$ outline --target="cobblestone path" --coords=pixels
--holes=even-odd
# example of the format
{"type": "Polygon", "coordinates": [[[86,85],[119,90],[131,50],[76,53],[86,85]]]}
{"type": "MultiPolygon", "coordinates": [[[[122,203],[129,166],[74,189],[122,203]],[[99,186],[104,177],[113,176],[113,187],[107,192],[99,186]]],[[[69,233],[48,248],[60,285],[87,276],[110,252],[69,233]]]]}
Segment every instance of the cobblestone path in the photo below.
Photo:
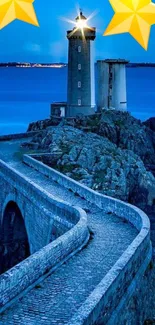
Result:
{"type": "Polygon", "coordinates": [[[25,175],[37,184],[41,186],[55,196],[64,200],[73,205],[77,205],[87,211],[89,227],[91,231],[91,238],[87,246],[80,252],[71,258],[43,281],[40,286],[35,287],[25,296],[0,315],[0,325],[14,325],[18,324],[23,325],[32,325],[36,324],[53,325],[62,325],[67,323],[82,304],[103,278],[134,239],[138,232],[129,224],[125,223],[119,218],[110,214],[106,214],[100,209],[81,198],[76,196],[71,192],[45,177],[38,172],[19,162],[15,161],[10,161],[10,165],[25,175]]]}

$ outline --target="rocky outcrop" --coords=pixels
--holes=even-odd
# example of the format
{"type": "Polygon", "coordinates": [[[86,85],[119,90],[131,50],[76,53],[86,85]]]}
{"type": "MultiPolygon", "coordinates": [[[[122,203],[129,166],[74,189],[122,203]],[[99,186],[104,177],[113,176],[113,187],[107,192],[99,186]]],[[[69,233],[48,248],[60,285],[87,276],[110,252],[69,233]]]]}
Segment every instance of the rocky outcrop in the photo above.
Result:
{"type": "Polygon", "coordinates": [[[155,117],[151,117],[151,118],[144,122],[143,124],[149,128],[153,131],[155,132],[155,117]]]}
{"type": "Polygon", "coordinates": [[[143,160],[144,164],[153,164],[155,160],[155,133],[146,127],[138,120],[133,117],[128,113],[117,112],[106,112],[102,115],[98,133],[99,135],[105,136],[111,141],[121,148],[131,150],[136,154],[143,160]]]}
{"type": "Polygon", "coordinates": [[[43,130],[50,126],[55,126],[59,124],[61,120],[60,118],[51,118],[53,119],[48,119],[42,120],[35,122],[30,123],[27,131],[28,132],[40,130],[43,130]]]}
{"type": "Polygon", "coordinates": [[[62,126],[66,125],[75,127],[81,129],[86,132],[92,132],[97,134],[103,137],[108,139],[122,149],[126,149],[131,150],[140,157],[143,161],[147,169],[155,164],[155,131],[154,133],[153,128],[155,118],[150,119],[148,122],[144,123],[131,116],[128,112],[115,111],[111,111],[105,110],[100,114],[96,114],[87,117],[83,116],[77,118],[69,119],[54,119],[41,121],[33,123],[29,126],[29,131],[36,130],[42,130],[50,126],[54,126],[58,125],[58,124],[62,126]]]}
{"type": "Polygon", "coordinates": [[[131,150],[141,158],[146,166],[149,165],[154,164],[155,160],[155,133],[151,129],[147,127],[139,120],[133,117],[127,112],[115,111],[111,111],[105,110],[101,114],[97,114],[93,116],[89,117],[82,117],[74,120],[74,122],[71,121],[65,121],[62,123],[72,125],[74,123],[74,127],[81,128],[85,131],[90,131],[107,138],[113,143],[122,149],[126,149],[131,150]]]}
{"type": "Polygon", "coordinates": [[[53,127],[49,128],[43,132],[40,132],[34,136],[30,145],[32,150],[32,144],[40,150],[46,152],[50,152],[54,158],[52,166],[62,172],[96,190],[110,196],[133,203],[145,210],[153,205],[153,200],[155,200],[155,184],[153,175],[147,171],[141,158],[131,150],[127,149],[122,149],[105,137],[92,133],[86,133],[76,128],[60,125],[62,126],[53,127]]]}

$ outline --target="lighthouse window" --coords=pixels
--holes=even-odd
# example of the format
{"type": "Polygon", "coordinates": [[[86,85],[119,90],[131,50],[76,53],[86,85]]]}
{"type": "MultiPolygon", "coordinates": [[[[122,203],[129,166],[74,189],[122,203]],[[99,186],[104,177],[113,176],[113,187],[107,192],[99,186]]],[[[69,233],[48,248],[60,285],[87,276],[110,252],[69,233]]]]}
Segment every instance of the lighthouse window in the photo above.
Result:
{"type": "Polygon", "coordinates": [[[81,64],[78,64],[78,70],[81,70],[81,64]]]}
{"type": "Polygon", "coordinates": [[[81,88],[81,81],[78,81],[78,88],[81,88]]]}
{"type": "Polygon", "coordinates": [[[80,54],[81,50],[81,46],[78,46],[78,51],[80,54]]]}
{"type": "Polygon", "coordinates": [[[81,106],[81,99],[78,99],[78,106],[81,106]]]}

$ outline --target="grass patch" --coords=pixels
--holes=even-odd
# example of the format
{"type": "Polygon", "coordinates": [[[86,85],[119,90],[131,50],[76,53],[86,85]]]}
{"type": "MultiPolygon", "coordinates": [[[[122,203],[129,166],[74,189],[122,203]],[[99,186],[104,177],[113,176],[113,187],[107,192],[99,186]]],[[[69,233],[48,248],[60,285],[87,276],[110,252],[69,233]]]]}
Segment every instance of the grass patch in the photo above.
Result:
{"type": "Polygon", "coordinates": [[[61,150],[63,154],[68,154],[70,150],[70,145],[68,144],[63,144],[63,143],[59,145],[59,147],[61,150]]]}
{"type": "Polygon", "coordinates": [[[94,119],[89,119],[87,125],[91,127],[98,127],[100,123],[100,118],[98,116],[94,119]]]}
{"type": "Polygon", "coordinates": [[[101,171],[96,171],[94,177],[94,183],[99,184],[102,182],[103,182],[104,179],[106,175],[106,170],[99,170],[101,171]]]}
{"type": "Polygon", "coordinates": [[[124,122],[121,120],[116,120],[115,123],[115,125],[119,127],[123,126],[124,122]]]}
{"type": "Polygon", "coordinates": [[[68,173],[72,173],[74,169],[79,167],[79,165],[67,164],[65,165],[60,165],[56,166],[56,169],[60,172],[64,173],[64,174],[68,173]]]}
{"type": "Polygon", "coordinates": [[[37,284],[35,287],[35,289],[41,289],[42,287],[42,285],[41,284],[37,284]]]}

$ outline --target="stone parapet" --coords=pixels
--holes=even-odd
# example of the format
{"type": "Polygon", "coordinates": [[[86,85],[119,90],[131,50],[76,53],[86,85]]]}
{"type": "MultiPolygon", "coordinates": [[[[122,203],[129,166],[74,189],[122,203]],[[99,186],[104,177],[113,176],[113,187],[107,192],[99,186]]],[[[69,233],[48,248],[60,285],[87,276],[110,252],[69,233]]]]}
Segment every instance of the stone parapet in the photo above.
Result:
{"type": "Polygon", "coordinates": [[[107,325],[117,324],[122,311],[129,301],[141,281],[146,270],[152,258],[152,248],[150,240],[150,223],[146,214],[136,207],[118,200],[98,193],[75,181],[55,170],[34,159],[35,155],[30,156],[26,155],[24,157],[24,162],[61,185],[77,194],[90,202],[95,204],[100,208],[107,213],[112,213],[132,224],[138,231],[138,235],[128,248],[87,299],[72,319],[68,325],[109,324],[107,325]]]}
{"type": "Polygon", "coordinates": [[[55,218],[51,222],[59,223],[68,230],[67,232],[53,242],[44,247],[37,252],[36,252],[25,260],[0,276],[0,312],[7,308],[10,301],[16,299],[19,294],[23,294],[23,291],[33,287],[38,279],[45,275],[47,276],[49,271],[55,270],[58,266],[84,246],[87,242],[89,238],[89,233],[87,225],[87,217],[85,212],[80,208],[72,206],[65,202],[55,198],[43,189],[32,182],[31,183],[25,175],[25,177],[2,161],[0,161],[0,174],[12,185],[14,185],[17,190],[24,195],[34,200],[34,203],[43,206],[44,203],[48,208],[43,212],[50,218],[55,218]],[[56,216],[52,217],[51,211],[56,216]]]}
{"type": "Polygon", "coordinates": [[[29,131],[31,132],[19,133],[15,134],[3,135],[0,136],[0,142],[13,140],[18,139],[28,138],[33,137],[36,133],[37,135],[38,131],[29,131]]]}

